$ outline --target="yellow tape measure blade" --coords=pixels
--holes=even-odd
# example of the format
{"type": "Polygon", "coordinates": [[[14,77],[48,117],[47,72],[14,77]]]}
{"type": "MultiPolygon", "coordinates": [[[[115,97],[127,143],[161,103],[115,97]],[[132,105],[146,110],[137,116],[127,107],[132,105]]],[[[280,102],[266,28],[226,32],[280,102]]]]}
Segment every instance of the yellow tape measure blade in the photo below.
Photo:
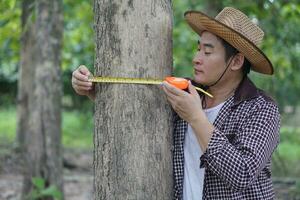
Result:
{"type": "MultiPolygon", "coordinates": [[[[130,78],[112,77],[94,77],[90,76],[88,80],[91,82],[104,83],[113,83],[130,84],[143,84],[148,85],[146,84],[151,84],[155,85],[162,84],[163,80],[156,79],[152,79],[134,78],[130,78]]],[[[212,98],[213,98],[213,96],[204,90],[198,87],[194,87],[197,88],[195,89],[203,93],[212,98]]]]}
{"type": "Polygon", "coordinates": [[[162,82],[162,80],[154,79],[150,79],[134,78],[130,78],[112,77],[92,77],[88,80],[92,82],[105,83],[115,83],[132,84],[161,84],[162,82]]]}
{"type": "Polygon", "coordinates": [[[214,97],[212,95],[201,88],[197,87],[194,86],[196,90],[197,90],[203,93],[212,98],[214,97]]]}

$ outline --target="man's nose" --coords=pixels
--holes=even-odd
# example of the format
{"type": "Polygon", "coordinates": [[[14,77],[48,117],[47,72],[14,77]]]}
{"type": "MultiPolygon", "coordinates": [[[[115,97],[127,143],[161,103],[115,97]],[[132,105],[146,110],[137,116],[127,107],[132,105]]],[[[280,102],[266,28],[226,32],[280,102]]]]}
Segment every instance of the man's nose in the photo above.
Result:
{"type": "Polygon", "coordinates": [[[198,50],[193,59],[193,64],[195,65],[199,65],[203,63],[203,59],[202,58],[200,50],[199,52],[198,50]]]}

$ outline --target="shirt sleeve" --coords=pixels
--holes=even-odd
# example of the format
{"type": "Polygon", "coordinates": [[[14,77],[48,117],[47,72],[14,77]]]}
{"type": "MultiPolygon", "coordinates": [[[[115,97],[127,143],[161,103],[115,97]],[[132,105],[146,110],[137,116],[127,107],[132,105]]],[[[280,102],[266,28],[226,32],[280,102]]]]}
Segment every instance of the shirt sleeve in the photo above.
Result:
{"type": "Polygon", "coordinates": [[[279,141],[279,136],[280,116],[278,108],[274,103],[267,103],[264,105],[255,109],[255,111],[246,121],[246,122],[238,131],[235,145],[230,143],[228,139],[222,131],[215,129],[210,140],[206,150],[200,159],[200,167],[204,167],[210,170],[230,185],[233,190],[242,190],[246,188],[254,181],[270,159],[273,152],[279,141]]]}

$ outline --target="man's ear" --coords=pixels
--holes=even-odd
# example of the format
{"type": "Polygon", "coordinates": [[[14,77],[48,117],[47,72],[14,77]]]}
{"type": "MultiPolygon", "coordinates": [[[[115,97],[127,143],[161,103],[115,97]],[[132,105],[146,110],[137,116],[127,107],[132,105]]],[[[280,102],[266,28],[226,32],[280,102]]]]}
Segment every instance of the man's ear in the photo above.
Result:
{"type": "Polygon", "coordinates": [[[241,69],[243,65],[245,58],[245,56],[243,54],[239,53],[237,53],[234,57],[232,61],[231,68],[231,70],[235,71],[241,69]]]}

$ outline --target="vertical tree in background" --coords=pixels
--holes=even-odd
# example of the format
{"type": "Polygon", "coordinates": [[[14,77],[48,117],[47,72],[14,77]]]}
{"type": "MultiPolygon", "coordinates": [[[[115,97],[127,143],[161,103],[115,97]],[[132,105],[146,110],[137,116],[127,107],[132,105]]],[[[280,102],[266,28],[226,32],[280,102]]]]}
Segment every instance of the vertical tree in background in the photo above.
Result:
{"type": "Polygon", "coordinates": [[[21,54],[21,64],[18,93],[18,139],[24,152],[25,168],[23,195],[23,199],[32,189],[31,177],[40,177],[46,180],[46,187],[50,185],[55,185],[62,191],[63,182],[62,177],[62,160],[61,137],[61,103],[62,89],[60,64],[61,60],[60,56],[61,52],[62,35],[63,29],[62,0],[54,0],[50,1],[46,0],[24,0],[22,8],[22,27],[23,29],[21,43],[22,47],[21,54]]]}
{"type": "MultiPolygon", "coordinates": [[[[95,192],[94,199],[172,199],[172,158],[171,154],[172,134],[172,115],[169,107],[160,88],[156,86],[144,85],[98,84],[96,87],[94,151],[94,169],[95,177],[94,182],[95,192]]],[[[95,75],[100,76],[149,78],[162,78],[171,74],[172,62],[172,12],[170,0],[147,0],[143,1],[137,0],[120,1],[116,0],[94,0],[94,7],[95,36],[96,44],[95,75]]]]}
{"type": "Polygon", "coordinates": [[[204,9],[206,13],[210,16],[214,18],[223,8],[223,6],[224,2],[219,0],[208,0],[210,1],[205,1],[203,2],[204,6],[204,9]]]}
{"type": "Polygon", "coordinates": [[[36,65],[35,52],[36,54],[35,37],[35,26],[34,22],[30,19],[34,12],[33,5],[35,0],[22,0],[22,10],[21,23],[22,27],[21,44],[21,53],[20,51],[21,56],[19,74],[18,88],[17,107],[18,122],[17,129],[17,137],[16,139],[19,146],[23,149],[24,147],[24,143],[25,135],[29,134],[29,121],[28,114],[30,113],[29,108],[29,104],[32,100],[33,94],[33,89],[32,91],[33,85],[32,76],[34,73],[36,65]]]}

